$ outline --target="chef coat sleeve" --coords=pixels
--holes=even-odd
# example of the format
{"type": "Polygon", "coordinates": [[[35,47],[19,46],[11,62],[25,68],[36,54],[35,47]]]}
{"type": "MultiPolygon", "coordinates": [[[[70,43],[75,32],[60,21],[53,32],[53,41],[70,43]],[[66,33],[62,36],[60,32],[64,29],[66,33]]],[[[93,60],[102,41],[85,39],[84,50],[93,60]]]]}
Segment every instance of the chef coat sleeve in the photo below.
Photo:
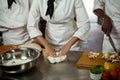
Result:
{"type": "Polygon", "coordinates": [[[33,0],[33,2],[31,6],[29,14],[27,27],[28,31],[29,34],[31,38],[38,37],[36,36],[42,35],[41,31],[39,29],[38,24],[40,17],[40,12],[39,5],[40,5],[38,1],[40,0],[33,0]]]}
{"type": "Polygon", "coordinates": [[[94,0],[94,5],[93,10],[97,9],[101,9],[104,10],[105,0],[94,0]]]}
{"type": "Polygon", "coordinates": [[[88,15],[86,11],[83,3],[82,0],[76,0],[75,3],[75,12],[77,21],[76,22],[78,29],[75,33],[74,36],[78,37],[79,39],[85,41],[87,39],[89,32],[90,28],[90,24],[88,15]]]}

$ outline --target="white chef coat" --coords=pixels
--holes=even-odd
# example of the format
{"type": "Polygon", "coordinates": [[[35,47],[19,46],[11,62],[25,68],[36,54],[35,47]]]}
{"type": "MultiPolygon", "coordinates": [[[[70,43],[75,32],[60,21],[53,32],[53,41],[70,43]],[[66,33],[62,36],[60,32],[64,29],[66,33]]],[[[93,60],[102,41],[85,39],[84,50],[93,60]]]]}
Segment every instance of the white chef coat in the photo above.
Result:
{"type": "MultiPolygon", "coordinates": [[[[117,49],[118,50],[120,50],[120,0],[95,0],[94,3],[94,9],[101,8],[99,9],[105,10],[105,13],[112,19],[114,27],[113,28],[111,33],[111,37],[112,37],[114,42],[117,49]]],[[[107,36],[104,36],[103,47],[103,51],[111,52],[115,52],[114,51],[109,41],[107,36]]]]}
{"type": "Polygon", "coordinates": [[[86,12],[84,5],[82,1],[83,0],[55,0],[54,5],[54,10],[53,17],[50,19],[49,15],[46,16],[45,13],[46,15],[47,5],[47,1],[49,0],[34,0],[32,5],[31,8],[29,15],[28,22],[28,31],[29,33],[31,38],[33,38],[37,36],[42,35],[41,31],[39,31],[37,26],[36,26],[38,22],[40,17],[47,21],[47,25],[45,35],[48,42],[52,45],[56,47],[59,47],[67,43],[71,38],[75,36],[82,40],[81,41],[81,42],[79,41],[74,44],[71,49],[72,50],[79,50],[81,44],[78,43],[81,43],[87,39],[88,33],[90,29],[90,25],[88,15],[86,12]],[[76,17],[77,21],[76,22],[76,26],[74,23],[74,17],[76,17]]]}
{"type": "Polygon", "coordinates": [[[26,43],[30,39],[26,28],[27,22],[29,11],[29,0],[16,0],[16,3],[13,3],[10,9],[8,9],[8,5],[7,0],[0,0],[0,31],[4,32],[3,33],[3,41],[4,45],[11,44],[19,44],[26,43]]]}

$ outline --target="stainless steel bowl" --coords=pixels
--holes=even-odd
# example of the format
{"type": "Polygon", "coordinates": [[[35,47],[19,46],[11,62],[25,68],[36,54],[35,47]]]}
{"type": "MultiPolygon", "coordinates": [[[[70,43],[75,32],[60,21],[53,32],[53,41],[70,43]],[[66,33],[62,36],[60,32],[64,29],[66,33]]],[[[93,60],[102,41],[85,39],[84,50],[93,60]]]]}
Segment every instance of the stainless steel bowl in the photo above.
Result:
{"type": "Polygon", "coordinates": [[[40,51],[36,50],[38,49],[28,48],[15,48],[17,49],[12,49],[2,53],[0,53],[0,66],[1,70],[7,73],[17,73],[24,72],[34,67],[35,66],[38,59],[40,55],[40,51]]]}

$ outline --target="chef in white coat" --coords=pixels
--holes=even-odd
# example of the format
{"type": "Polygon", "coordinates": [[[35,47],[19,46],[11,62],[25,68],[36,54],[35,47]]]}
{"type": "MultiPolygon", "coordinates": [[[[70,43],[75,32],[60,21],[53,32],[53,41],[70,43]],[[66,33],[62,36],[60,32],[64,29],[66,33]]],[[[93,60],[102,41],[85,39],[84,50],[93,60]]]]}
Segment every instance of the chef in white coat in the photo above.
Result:
{"type": "Polygon", "coordinates": [[[109,41],[108,36],[105,35],[111,35],[112,38],[115,44],[115,46],[117,49],[117,51],[120,51],[120,0],[94,0],[94,13],[100,18],[102,27],[102,30],[105,34],[103,42],[103,52],[114,52],[114,51],[109,41]]]}
{"type": "Polygon", "coordinates": [[[31,41],[29,35],[27,31],[27,26],[26,28],[28,16],[29,12],[30,2],[29,0],[0,0],[0,31],[1,31],[3,35],[2,36],[3,40],[3,44],[5,45],[12,44],[19,44],[30,43],[31,41]]]}
{"type": "Polygon", "coordinates": [[[87,38],[90,28],[90,24],[88,16],[88,14],[87,14],[83,3],[82,0],[34,0],[30,10],[28,21],[28,31],[30,35],[31,39],[32,38],[40,44],[44,46],[49,56],[56,56],[56,54],[54,54],[56,50],[60,50],[60,52],[59,56],[65,55],[69,50],[76,50],[76,51],[80,50],[81,46],[81,44],[87,40],[87,38]],[[39,30],[37,25],[39,21],[40,17],[47,21],[47,26],[45,32],[45,37],[44,39],[40,30],[39,30]],[[74,18],[76,17],[76,23],[74,19],[74,18]]]}

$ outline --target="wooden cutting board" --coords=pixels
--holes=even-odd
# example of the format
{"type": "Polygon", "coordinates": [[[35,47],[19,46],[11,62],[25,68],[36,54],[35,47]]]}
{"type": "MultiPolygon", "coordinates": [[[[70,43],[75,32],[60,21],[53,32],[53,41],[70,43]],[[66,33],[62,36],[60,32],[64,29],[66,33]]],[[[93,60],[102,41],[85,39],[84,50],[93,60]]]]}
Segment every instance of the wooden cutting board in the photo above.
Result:
{"type": "MultiPolygon", "coordinates": [[[[107,62],[107,60],[101,58],[102,57],[102,53],[100,53],[100,55],[96,58],[95,59],[92,59],[88,57],[89,51],[85,51],[85,52],[84,51],[80,58],[78,60],[77,62],[76,65],[79,69],[80,67],[90,68],[97,65],[104,65],[104,62],[107,62]]],[[[120,62],[112,63],[112,64],[115,64],[115,66],[120,66],[120,62]]],[[[111,62],[110,62],[111,63],[111,62]]]]}

